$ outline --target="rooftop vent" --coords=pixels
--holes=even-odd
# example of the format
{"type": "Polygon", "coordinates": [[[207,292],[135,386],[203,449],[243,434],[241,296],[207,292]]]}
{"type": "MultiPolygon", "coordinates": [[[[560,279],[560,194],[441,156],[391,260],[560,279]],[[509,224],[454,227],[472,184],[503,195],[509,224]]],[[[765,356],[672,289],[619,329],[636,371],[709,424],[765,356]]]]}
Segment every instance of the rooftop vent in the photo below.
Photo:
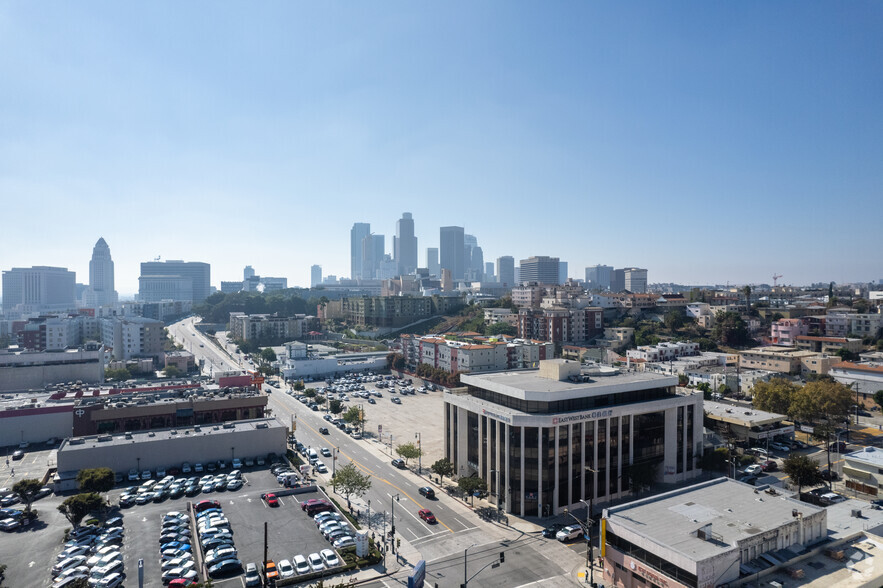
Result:
{"type": "Polygon", "coordinates": [[[269,427],[268,423],[258,423],[256,426],[256,428],[261,429],[265,429],[269,427]]]}
{"type": "Polygon", "coordinates": [[[234,424],[229,422],[226,422],[223,424],[223,428],[226,429],[231,429],[235,428],[235,425],[234,424]]]}
{"type": "Polygon", "coordinates": [[[131,440],[133,437],[131,432],[125,432],[124,435],[126,440],[131,440]]]}
{"type": "Polygon", "coordinates": [[[155,432],[150,432],[149,434],[148,432],[148,437],[154,437],[156,436],[155,432]]]}
{"type": "Polygon", "coordinates": [[[100,435],[97,437],[97,441],[102,442],[111,441],[113,436],[109,435],[100,435]]]}

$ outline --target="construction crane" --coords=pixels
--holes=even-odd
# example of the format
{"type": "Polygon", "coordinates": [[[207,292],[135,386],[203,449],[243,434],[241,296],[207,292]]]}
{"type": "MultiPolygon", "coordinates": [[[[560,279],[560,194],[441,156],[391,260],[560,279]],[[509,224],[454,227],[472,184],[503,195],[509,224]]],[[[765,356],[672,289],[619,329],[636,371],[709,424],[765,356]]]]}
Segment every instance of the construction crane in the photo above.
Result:
{"type": "Polygon", "coordinates": [[[782,277],[783,277],[782,275],[778,275],[774,273],[774,274],[772,277],[772,278],[774,282],[774,287],[778,286],[777,285],[777,280],[782,277]]]}

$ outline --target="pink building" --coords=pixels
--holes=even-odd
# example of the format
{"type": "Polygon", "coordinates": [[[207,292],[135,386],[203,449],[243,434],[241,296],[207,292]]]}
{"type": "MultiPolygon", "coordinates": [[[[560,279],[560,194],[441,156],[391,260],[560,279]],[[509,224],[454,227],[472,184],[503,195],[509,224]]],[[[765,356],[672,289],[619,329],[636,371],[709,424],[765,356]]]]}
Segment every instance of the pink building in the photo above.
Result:
{"type": "Polygon", "coordinates": [[[781,319],[771,325],[771,343],[778,345],[788,345],[786,346],[796,345],[797,336],[804,336],[808,334],[808,326],[806,322],[801,319],[781,319]]]}

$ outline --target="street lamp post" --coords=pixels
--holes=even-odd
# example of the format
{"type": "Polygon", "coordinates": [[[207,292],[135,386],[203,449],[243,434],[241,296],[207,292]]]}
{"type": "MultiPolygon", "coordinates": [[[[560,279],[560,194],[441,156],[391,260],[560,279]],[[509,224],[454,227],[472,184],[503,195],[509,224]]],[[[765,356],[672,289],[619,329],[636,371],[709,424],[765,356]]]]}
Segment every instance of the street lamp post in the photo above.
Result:
{"type": "Polygon", "coordinates": [[[594,569],[593,558],[594,558],[593,547],[593,532],[594,520],[590,517],[592,517],[593,494],[588,504],[584,499],[579,501],[587,506],[586,525],[588,532],[588,540],[586,564],[589,571],[589,584],[593,587],[595,586],[593,573],[594,569]]]}
{"type": "Polygon", "coordinates": [[[464,588],[468,585],[467,558],[469,548],[473,547],[477,544],[474,543],[464,549],[464,581],[463,586],[464,588]]]}
{"type": "MultiPolygon", "coordinates": [[[[419,452],[418,455],[418,475],[422,475],[422,452],[419,452]]],[[[417,432],[415,436],[417,440],[418,451],[421,449],[421,443],[420,432],[417,432]]]]}
{"type": "Polygon", "coordinates": [[[368,510],[368,517],[369,531],[371,528],[371,514],[370,510],[371,504],[370,498],[367,502],[368,510]]]}

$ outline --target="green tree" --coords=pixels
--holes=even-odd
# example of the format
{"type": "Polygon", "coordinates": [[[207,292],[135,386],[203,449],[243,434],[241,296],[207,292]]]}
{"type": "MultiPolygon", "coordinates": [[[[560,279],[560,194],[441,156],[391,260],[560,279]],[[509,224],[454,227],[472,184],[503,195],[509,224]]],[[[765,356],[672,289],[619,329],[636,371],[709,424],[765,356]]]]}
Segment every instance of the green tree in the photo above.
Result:
{"type": "Polygon", "coordinates": [[[125,368],[119,369],[109,369],[105,370],[105,379],[109,381],[124,381],[132,378],[132,374],[129,370],[125,368]]]}
{"type": "Polygon", "coordinates": [[[354,463],[351,462],[341,467],[336,469],[335,473],[331,480],[332,487],[343,495],[347,501],[348,508],[350,505],[350,498],[352,494],[358,497],[362,496],[371,488],[371,476],[366,474],[361,473],[354,463]]]}
{"type": "Polygon", "coordinates": [[[61,512],[74,528],[78,527],[83,518],[90,513],[98,510],[103,507],[104,501],[100,495],[95,493],[82,493],[70,497],[64,500],[58,507],[59,512],[61,512]]]}
{"type": "Polygon", "coordinates": [[[346,422],[362,429],[364,429],[364,424],[366,421],[363,410],[358,406],[350,406],[342,417],[346,422]]]}
{"type": "Polygon", "coordinates": [[[277,360],[277,356],[274,350],[270,347],[265,347],[260,352],[260,359],[264,362],[269,364],[277,360]]]}
{"type": "Polygon", "coordinates": [[[664,321],[665,325],[670,331],[674,332],[682,328],[686,321],[686,316],[684,311],[680,309],[671,309],[664,314],[664,321]]]}
{"type": "Polygon", "coordinates": [[[782,378],[774,378],[766,382],[758,382],[754,385],[752,401],[754,407],[759,410],[781,414],[790,415],[793,400],[795,395],[800,388],[792,382],[782,378]]]}
{"type": "Polygon", "coordinates": [[[339,400],[334,399],[329,402],[329,410],[332,414],[336,415],[342,412],[343,408],[343,403],[339,400]]]}
{"type": "Polygon", "coordinates": [[[182,373],[180,369],[176,366],[172,364],[165,367],[162,373],[167,377],[173,378],[180,376],[182,373]]]}
{"type": "Polygon", "coordinates": [[[296,391],[303,391],[305,387],[304,384],[303,380],[297,380],[293,385],[293,389],[296,391]]]}
{"type": "Polygon", "coordinates": [[[873,398],[876,404],[881,407],[882,410],[883,408],[883,389],[882,389],[875,392],[873,398]]]}
{"type": "Polygon", "coordinates": [[[458,481],[458,487],[464,494],[473,497],[473,505],[474,503],[474,495],[476,492],[483,493],[487,491],[487,485],[486,481],[478,477],[461,477],[458,481]]]}
{"type": "Polygon", "coordinates": [[[813,486],[819,484],[822,480],[819,468],[818,463],[805,455],[795,453],[786,458],[783,463],[783,470],[798,487],[798,497],[803,486],[813,486]]]}
{"type": "Polygon", "coordinates": [[[18,495],[21,500],[25,505],[25,511],[28,512],[31,510],[31,505],[36,498],[36,494],[42,489],[42,481],[35,479],[23,479],[13,485],[12,489],[14,493],[18,495]]]}
{"type": "Polygon", "coordinates": [[[738,313],[730,311],[719,311],[715,316],[715,322],[712,332],[712,337],[722,344],[729,346],[740,346],[745,344],[749,341],[749,337],[746,325],[738,313]]]}
{"type": "Polygon", "coordinates": [[[489,336],[501,335],[516,336],[517,334],[517,327],[501,322],[500,322],[489,325],[485,330],[485,334],[489,336]]]}
{"type": "Polygon", "coordinates": [[[308,388],[302,393],[308,398],[315,398],[317,394],[316,390],[313,388],[308,388]]]}
{"type": "Polygon", "coordinates": [[[448,458],[441,458],[432,464],[430,468],[432,472],[439,476],[442,480],[446,477],[450,477],[454,472],[454,465],[448,458]]]}
{"type": "Polygon", "coordinates": [[[114,486],[115,482],[113,469],[105,467],[80,470],[77,475],[77,481],[80,491],[86,493],[102,493],[110,491],[114,486]]]}
{"type": "Polygon", "coordinates": [[[751,291],[751,286],[747,285],[742,288],[742,292],[745,297],[746,301],[746,307],[747,311],[751,312],[751,305],[750,298],[752,290],[751,291]]]}
{"type": "Polygon", "coordinates": [[[422,456],[422,449],[414,443],[410,442],[408,443],[401,444],[396,447],[396,453],[407,463],[409,459],[416,459],[422,456]]]}

